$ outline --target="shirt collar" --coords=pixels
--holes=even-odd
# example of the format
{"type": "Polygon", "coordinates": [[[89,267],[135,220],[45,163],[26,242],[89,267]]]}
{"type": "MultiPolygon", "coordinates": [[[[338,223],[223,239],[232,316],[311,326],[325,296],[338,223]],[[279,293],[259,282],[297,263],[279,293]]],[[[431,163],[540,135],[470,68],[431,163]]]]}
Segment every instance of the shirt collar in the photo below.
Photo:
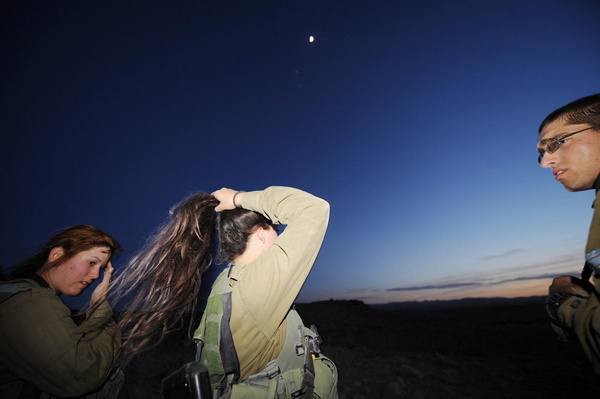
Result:
{"type": "Polygon", "coordinates": [[[39,286],[43,288],[51,288],[46,280],[41,277],[40,275],[34,273],[26,278],[33,280],[38,283],[39,286]]]}

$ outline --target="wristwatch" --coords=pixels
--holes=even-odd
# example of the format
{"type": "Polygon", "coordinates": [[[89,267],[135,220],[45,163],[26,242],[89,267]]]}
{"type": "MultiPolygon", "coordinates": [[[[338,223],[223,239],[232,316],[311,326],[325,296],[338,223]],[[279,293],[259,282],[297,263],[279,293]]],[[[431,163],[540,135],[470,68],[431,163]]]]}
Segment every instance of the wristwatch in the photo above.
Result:
{"type": "Polygon", "coordinates": [[[559,306],[568,298],[575,295],[575,294],[565,291],[558,291],[549,295],[545,303],[545,308],[547,313],[553,322],[560,325],[561,324],[558,319],[558,314],[557,314],[559,306]]]}

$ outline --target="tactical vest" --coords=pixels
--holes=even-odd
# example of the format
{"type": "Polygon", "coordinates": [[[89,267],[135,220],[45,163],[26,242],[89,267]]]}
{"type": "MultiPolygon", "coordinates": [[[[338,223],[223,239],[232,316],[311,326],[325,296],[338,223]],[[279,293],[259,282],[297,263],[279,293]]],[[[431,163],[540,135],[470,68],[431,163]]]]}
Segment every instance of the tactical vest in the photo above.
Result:
{"type": "Polygon", "coordinates": [[[315,327],[306,328],[297,312],[292,308],[286,317],[286,338],[282,349],[277,358],[269,362],[262,371],[250,376],[244,381],[238,381],[240,374],[240,366],[229,325],[231,314],[231,287],[229,283],[230,267],[221,273],[213,285],[200,325],[193,336],[201,351],[200,362],[209,370],[213,398],[314,398],[337,398],[337,370],[335,364],[328,358],[320,353],[319,346],[321,339],[315,327]]]}

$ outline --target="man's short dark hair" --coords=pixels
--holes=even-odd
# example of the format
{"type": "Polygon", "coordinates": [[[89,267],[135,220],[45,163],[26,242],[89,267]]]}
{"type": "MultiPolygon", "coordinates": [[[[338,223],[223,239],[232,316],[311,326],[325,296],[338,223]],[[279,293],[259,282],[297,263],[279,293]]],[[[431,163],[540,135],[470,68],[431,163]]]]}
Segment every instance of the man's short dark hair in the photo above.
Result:
{"type": "Polygon", "coordinates": [[[600,94],[595,94],[574,101],[554,111],[548,115],[540,125],[538,133],[541,133],[544,128],[549,124],[560,118],[562,118],[570,124],[588,124],[592,126],[600,125],[600,94]]]}

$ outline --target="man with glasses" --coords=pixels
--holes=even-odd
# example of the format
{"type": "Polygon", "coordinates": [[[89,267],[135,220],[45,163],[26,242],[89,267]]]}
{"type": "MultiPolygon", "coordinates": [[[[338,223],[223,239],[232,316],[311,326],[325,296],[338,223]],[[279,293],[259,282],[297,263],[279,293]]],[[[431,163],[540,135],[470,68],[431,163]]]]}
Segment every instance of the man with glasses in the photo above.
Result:
{"type": "Polygon", "coordinates": [[[549,289],[549,296],[546,302],[546,309],[552,321],[552,327],[563,341],[575,336],[579,340],[596,373],[600,374],[600,201],[600,106],[600,93],[571,102],[548,115],[539,127],[538,161],[542,167],[550,168],[556,180],[568,191],[580,191],[594,189],[596,193],[594,211],[585,252],[585,264],[581,277],[561,276],[554,279],[549,289]]]}

